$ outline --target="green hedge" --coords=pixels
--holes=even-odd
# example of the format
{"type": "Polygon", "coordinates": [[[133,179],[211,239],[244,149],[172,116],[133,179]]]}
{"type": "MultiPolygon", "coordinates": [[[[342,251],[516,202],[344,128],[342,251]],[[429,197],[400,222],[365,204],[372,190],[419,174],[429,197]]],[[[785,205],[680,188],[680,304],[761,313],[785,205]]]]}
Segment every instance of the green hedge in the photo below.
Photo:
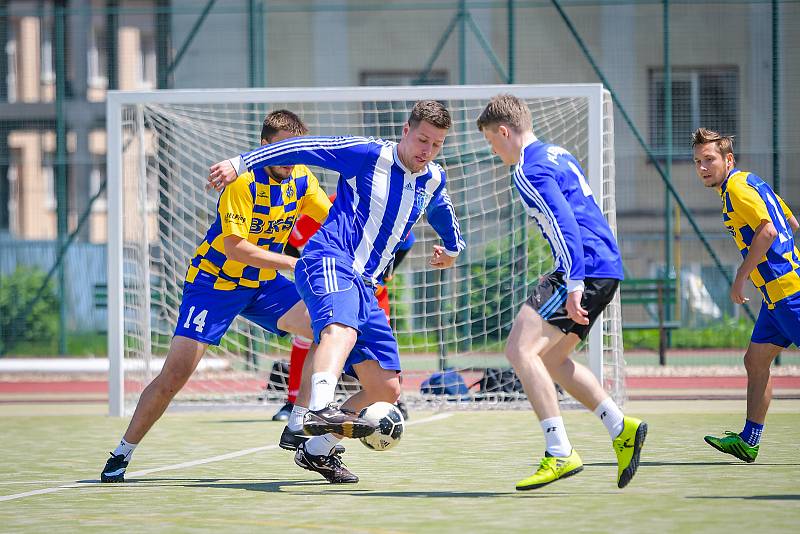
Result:
{"type": "Polygon", "coordinates": [[[58,302],[51,280],[46,286],[41,298],[33,304],[34,297],[45,280],[45,273],[35,268],[25,267],[18,267],[10,276],[0,276],[0,355],[14,349],[18,343],[33,344],[44,347],[54,346],[58,325],[58,302]]]}

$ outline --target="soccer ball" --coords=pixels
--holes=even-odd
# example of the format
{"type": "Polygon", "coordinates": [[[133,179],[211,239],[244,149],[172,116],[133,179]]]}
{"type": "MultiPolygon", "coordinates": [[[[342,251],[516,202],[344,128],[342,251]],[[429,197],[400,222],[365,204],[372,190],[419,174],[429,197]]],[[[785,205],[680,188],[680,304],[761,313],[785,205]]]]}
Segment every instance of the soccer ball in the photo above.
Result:
{"type": "Polygon", "coordinates": [[[387,450],[393,447],[399,442],[404,430],[404,419],[401,413],[395,405],[387,402],[377,402],[365,408],[360,412],[359,417],[367,420],[376,424],[378,429],[372,434],[359,440],[368,448],[373,450],[382,451],[387,450]]]}

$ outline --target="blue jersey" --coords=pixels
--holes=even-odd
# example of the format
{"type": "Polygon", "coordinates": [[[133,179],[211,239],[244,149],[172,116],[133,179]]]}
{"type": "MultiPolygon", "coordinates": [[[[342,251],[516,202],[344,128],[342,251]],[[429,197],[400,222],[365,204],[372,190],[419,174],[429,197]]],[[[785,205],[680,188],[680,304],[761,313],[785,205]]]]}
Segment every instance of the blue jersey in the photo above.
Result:
{"type": "Polygon", "coordinates": [[[243,164],[250,170],[267,166],[297,164],[315,165],[335,171],[340,174],[335,201],[322,227],[311,239],[304,249],[304,254],[320,251],[338,256],[351,264],[354,272],[376,282],[394,256],[413,225],[424,211],[430,224],[442,239],[448,255],[456,256],[465,246],[454,210],[445,186],[446,180],[445,172],[438,164],[430,163],[419,172],[415,173],[405,168],[397,155],[397,143],[360,137],[299,137],[267,145],[241,156],[236,169],[241,173],[243,164]]]}
{"type": "Polygon", "coordinates": [[[565,274],[568,290],[581,286],[585,277],[623,279],[623,267],[617,243],[607,222],[594,198],[577,160],[566,149],[536,140],[522,148],[520,160],[514,171],[513,181],[525,205],[527,213],[535,220],[549,244],[555,259],[555,270],[565,274]]]}

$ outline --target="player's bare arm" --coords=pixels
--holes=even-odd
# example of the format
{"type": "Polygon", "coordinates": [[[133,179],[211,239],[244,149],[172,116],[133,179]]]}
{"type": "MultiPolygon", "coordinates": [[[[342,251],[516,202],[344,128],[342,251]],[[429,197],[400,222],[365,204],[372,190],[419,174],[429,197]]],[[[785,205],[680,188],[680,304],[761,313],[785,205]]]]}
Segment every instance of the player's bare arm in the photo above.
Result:
{"type": "Polygon", "coordinates": [[[800,226],[800,224],[794,216],[793,216],[788,219],[788,221],[793,233],[797,231],[800,226]]]}
{"type": "Polygon", "coordinates": [[[761,225],[757,228],[748,253],[746,257],[737,271],[736,276],[730,291],[730,297],[732,301],[737,304],[743,304],[749,300],[744,295],[744,286],[750,274],[758,265],[771,246],[778,234],[772,222],[766,221],[762,221],[761,225]]]}
{"type": "Polygon", "coordinates": [[[229,235],[224,237],[224,243],[225,253],[228,258],[244,264],[259,268],[266,268],[280,270],[293,270],[297,259],[290,256],[266,250],[236,235],[229,235]]]}

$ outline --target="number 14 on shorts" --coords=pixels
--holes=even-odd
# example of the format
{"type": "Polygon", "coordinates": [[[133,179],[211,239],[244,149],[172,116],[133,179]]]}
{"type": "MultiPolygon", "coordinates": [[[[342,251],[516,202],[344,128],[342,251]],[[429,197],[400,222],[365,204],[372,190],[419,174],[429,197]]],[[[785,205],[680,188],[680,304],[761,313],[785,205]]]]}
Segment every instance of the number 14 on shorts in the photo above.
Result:
{"type": "Polygon", "coordinates": [[[205,326],[205,320],[208,313],[206,309],[202,309],[195,315],[194,313],[196,308],[195,306],[191,306],[188,311],[187,317],[183,327],[188,329],[193,323],[195,326],[195,331],[202,333],[205,326]]]}

